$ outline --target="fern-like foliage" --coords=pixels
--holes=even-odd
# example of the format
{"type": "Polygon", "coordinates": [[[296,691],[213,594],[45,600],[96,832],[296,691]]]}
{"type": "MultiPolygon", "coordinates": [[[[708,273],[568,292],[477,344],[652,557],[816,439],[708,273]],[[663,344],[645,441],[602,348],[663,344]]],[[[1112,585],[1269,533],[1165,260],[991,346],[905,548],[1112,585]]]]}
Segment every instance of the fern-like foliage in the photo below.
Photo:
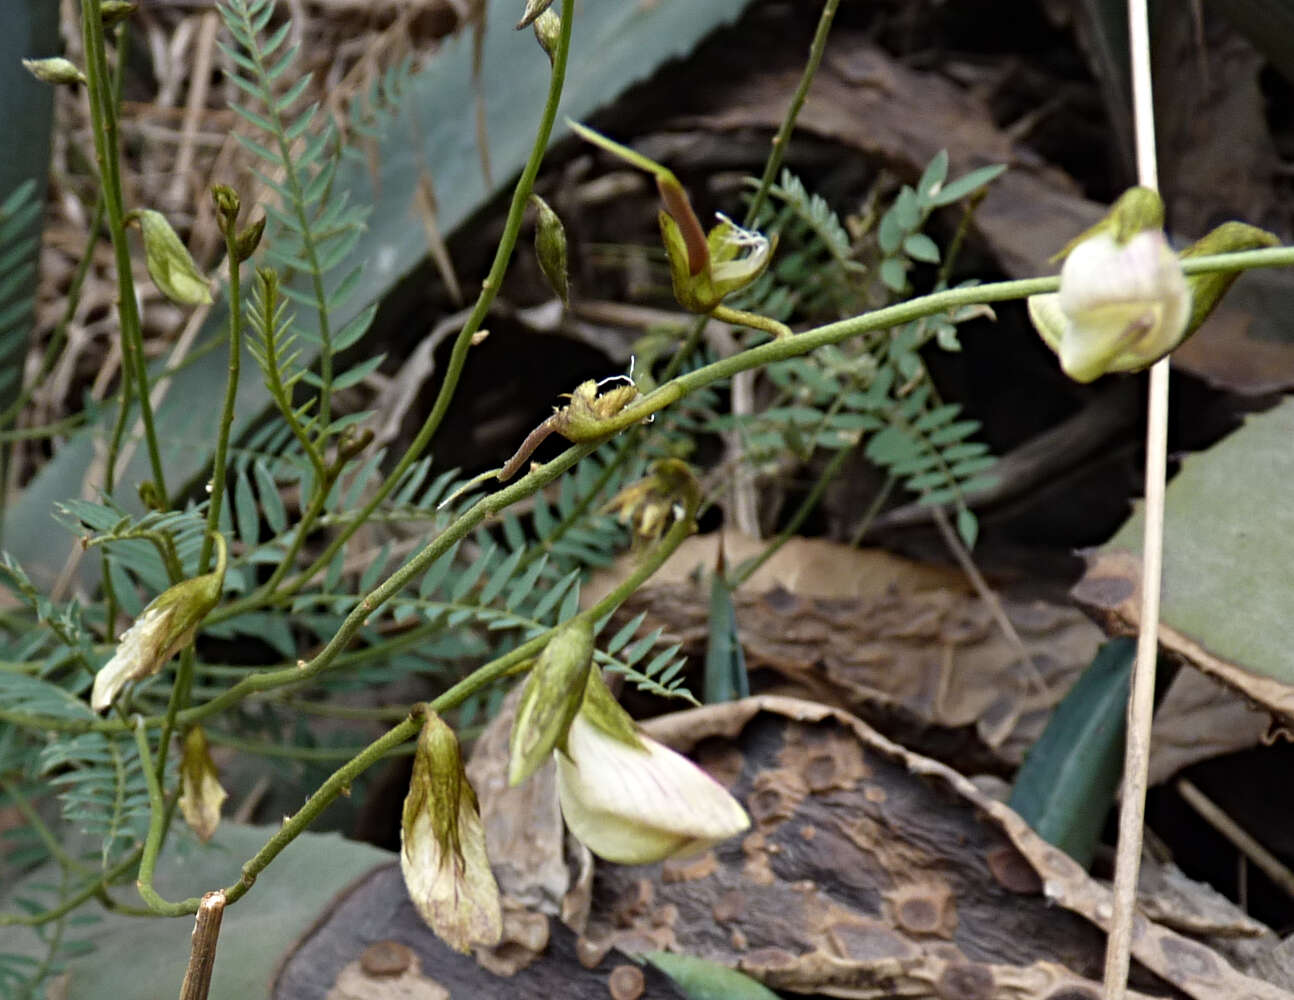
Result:
{"type": "MultiPolygon", "coordinates": [[[[639,470],[637,461],[604,477],[611,445],[560,479],[551,498],[539,493],[527,514],[506,513],[492,530],[483,529],[452,547],[409,590],[394,597],[382,611],[373,615],[359,635],[369,649],[348,654],[351,667],[330,671],[322,680],[323,688],[342,689],[371,686],[414,671],[454,680],[460,665],[497,651],[503,639],[513,645],[568,619],[578,610],[580,580],[593,568],[608,564],[624,546],[626,531],[600,507],[639,470]]],[[[291,618],[304,637],[287,628],[284,616],[252,611],[207,628],[207,634],[219,637],[253,633],[290,659],[302,639],[324,644],[366,593],[398,567],[397,550],[412,548],[393,534],[374,551],[353,539],[332,559],[318,585],[292,599],[291,618]]],[[[236,532],[249,560],[269,561],[280,555],[285,535],[262,539],[263,527],[286,526],[280,486],[270,462],[257,456],[237,476],[234,497],[236,532]]],[[[414,464],[369,523],[388,525],[394,533],[402,526],[417,526],[419,539],[444,528],[453,513],[438,508],[446,496],[452,496],[456,478],[452,471],[432,477],[429,458],[414,464]]],[[[661,675],[675,666],[675,655],[658,661],[657,637],[646,646],[633,645],[618,656],[599,652],[600,663],[659,693],[683,694],[677,670],[662,681],[661,675]]],[[[378,451],[341,479],[327,497],[320,525],[343,524],[365,491],[379,481],[384,454],[378,451]]],[[[300,477],[307,469],[280,462],[277,469],[300,477]]]]}
{"type": "MultiPolygon", "coordinates": [[[[746,459],[765,475],[775,476],[784,470],[788,455],[805,462],[817,451],[866,446],[866,456],[891,473],[924,503],[955,505],[962,538],[972,545],[978,526],[965,498],[988,484],[992,461],[986,446],[969,440],[980,427],[976,421],[959,419],[960,407],[939,403],[919,351],[931,339],[947,350],[958,350],[957,325],[987,310],[968,308],[916,321],[894,331],[878,333],[769,366],[765,372],[774,389],[771,399],[754,415],[719,415],[710,422],[713,429],[740,432],[746,459]]],[[[874,238],[868,240],[865,219],[852,220],[856,237],[823,198],[811,192],[787,170],[771,192],[775,208],[766,209],[762,229],[780,236],[778,262],[738,305],[785,319],[792,313],[813,318],[857,313],[908,292],[908,272],[917,264],[939,264],[940,248],[922,230],[935,210],[974,194],[1001,172],[999,167],[983,168],[949,183],[947,157],[942,152],[930,163],[916,187],[902,186],[890,207],[880,215],[874,238]]]]}
{"type": "Polygon", "coordinates": [[[119,852],[132,846],[142,838],[149,817],[149,801],[142,763],[133,739],[122,735],[87,732],[51,743],[40,755],[39,773],[57,790],[64,821],[100,844],[102,867],[106,870],[119,852]]]}
{"type": "MultiPolygon", "coordinates": [[[[22,370],[21,357],[27,345],[35,294],[35,277],[39,244],[39,232],[34,224],[42,207],[35,195],[36,185],[34,180],[27,180],[0,202],[0,400],[9,400],[16,395],[22,370]]],[[[0,411],[7,409],[7,402],[0,411]]]]}
{"type": "Polygon", "coordinates": [[[303,377],[320,391],[317,415],[320,437],[337,431],[330,426],[331,395],[334,390],[333,355],[355,344],[369,327],[376,307],[371,305],[338,329],[335,315],[353,293],[360,276],[358,267],[339,275],[334,273],[355,247],[369,210],[349,203],[347,195],[334,193],[333,182],[342,155],[338,132],[315,103],[297,112],[296,108],[310,83],[310,74],[293,74],[298,61],[299,43],[287,44],[292,24],[287,20],[266,34],[276,9],[273,0],[224,0],[218,7],[225,25],[238,44],[220,46],[236,68],[230,78],[250,99],[249,103],[234,102],[233,109],[260,132],[259,137],[237,136],[261,163],[260,178],[279,196],[280,204],[264,206],[274,225],[266,239],[265,257],[287,275],[300,275],[300,283],[288,282],[283,294],[315,312],[315,326],[300,326],[300,335],[318,349],[320,372],[307,371],[303,377]]]}

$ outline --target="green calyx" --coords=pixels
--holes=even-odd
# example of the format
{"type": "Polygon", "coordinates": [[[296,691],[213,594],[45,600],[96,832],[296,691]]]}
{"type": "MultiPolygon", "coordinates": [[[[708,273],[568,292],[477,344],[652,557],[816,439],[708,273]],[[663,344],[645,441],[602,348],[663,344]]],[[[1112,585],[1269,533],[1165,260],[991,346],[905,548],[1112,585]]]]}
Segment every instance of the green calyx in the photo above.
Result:
{"type": "Polygon", "coordinates": [[[545,763],[555,748],[564,744],[567,731],[583,701],[594,650],[594,633],[591,621],[578,617],[559,630],[549,642],[527,679],[511,730],[510,747],[509,784],[514,786],[524,781],[545,763]]]}
{"type": "MultiPolygon", "coordinates": [[[[1179,254],[1180,259],[1223,253],[1231,253],[1280,245],[1280,239],[1268,231],[1237,221],[1231,221],[1220,225],[1179,254]]],[[[1192,307],[1183,340],[1195,332],[1210,314],[1240,274],[1236,270],[1188,276],[1186,282],[1192,293],[1192,307]]]]}
{"type": "Polygon", "coordinates": [[[1139,233],[1148,230],[1163,228],[1165,215],[1163,202],[1157,191],[1136,185],[1124,192],[1100,221],[1068,242],[1050,261],[1057,262],[1066,258],[1075,247],[1098,234],[1109,234],[1117,245],[1122,246],[1139,233]]]}
{"type": "Polygon", "coordinates": [[[405,837],[411,837],[414,823],[424,811],[430,816],[433,833],[443,860],[462,856],[458,822],[463,796],[469,797],[471,808],[476,809],[475,794],[466,778],[457,737],[453,730],[438,714],[423,704],[424,723],[418,739],[409,791],[404,804],[402,821],[405,837]]]}
{"type": "Polygon", "coordinates": [[[641,750],[646,748],[639,736],[636,724],[616,700],[606,685],[599,670],[589,670],[583,701],[579,711],[583,718],[605,734],[628,746],[641,750]]]}

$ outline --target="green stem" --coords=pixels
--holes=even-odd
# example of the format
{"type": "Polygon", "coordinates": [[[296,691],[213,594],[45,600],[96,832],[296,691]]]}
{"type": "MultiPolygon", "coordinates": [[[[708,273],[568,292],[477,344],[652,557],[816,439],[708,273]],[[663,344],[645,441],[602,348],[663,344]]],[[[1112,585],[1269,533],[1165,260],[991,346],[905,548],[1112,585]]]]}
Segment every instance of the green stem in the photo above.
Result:
{"type": "Polygon", "coordinates": [[[737,309],[720,304],[713,309],[710,314],[714,318],[736,325],[745,326],[767,332],[779,339],[793,336],[791,329],[784,324],[774,319],[751,312],[737,309]]]}
{"type": "Polygon", "coordinates": [[[488,313],[505,276],[521,227],[531,191],[548,145],[563,90],[576,3],[572,0],[562,0],[561,27],[558,43],[553,54],[549,88],[539,127],[528,159],[514,190],[505,226],[490,270],[483,282],[477,301],[454,343],[442,384],[430,413],[409,447],[383,483],[346,528],[340,531],[314,563],[288,584],[286,593],[293,593],[329,562],[367,518],[395,488],[409,468],[427,448],[444,418],[454,395],[474,337],[488,313]]]}
{"type": "Polygon", "coordinates": [[[897,482],[897,477],[890,473],[881,488],[873,498],[850,539],[849,546],[854,549],[861,544],[876,517],[884,505],[897,482]]]}
{"type": "MultiPolygon", "coordinates": [[[[461,705],[466,699],[510,673],[517,664],[538,654],[558,630],[579,619],[595,623],[609,615],[647,579],[694,530],[694,520],[700,496],[690,495],[684,513],[627,578],[597,604],[482,667],[431,702],[429,708],[440,715],[461,705]]],[[[389,730],[331,775],[293,816],[287,819],[256,855],[243,865],[241,877],[225,890],[228,905],[244,896],[262,871],[367,769],[419,734],[422,724],[421,718],[410,717],[389,730]]],[[[174,916],[195,913],[201,901],[198,896],[172,903],[161,898],[151,886],[162,829],[157,819],[161,802],[161,788],[151,766],[145,768],[153,814],[139,874],[139,892],[152,910],[163,915],[174,916]]],[[[142,759],[148,764],[148,743],[143,719],[136,722],[136,737],[142,759]]]]}
{"type": "Polygon", "coordinates": [[[832,23],[838,4],[838,0],[826,0],[811,44],[809,56],[797,87],[777,134],[772,141],[772,147],[759,185],[747,211],[744,227],[749,228],[754,225],[783,160],[794,126],[820,64],[832,23]]]}
{"type": "MultiPolygon", "coordinates": [[[[196,654],[191,640],[183,650],[172,686],[159,742],[156,777],[160,781],[164,774],[171,736],[175,732],[178,716],[183,706],[188,704],[193,678],[196,654]]],[[[217,531],[214,535],[216,544],[217,556],[216,574],[223,585],[227,564],[227,543],[217,531]]]]}
{"type": "Polygon", "coordinates": [[[140,896],[151,911],[161,916],[179,916],[195,912],[200,901],[196,899],[177,904],[169,903],[160,896],[153,887],[155,869],[167,826],[167,811],[159,777],[155,769],[148,742],[147,730],[142,719],[137,716],[134,727],[136,742],[146,783],[150,805],[150,819],[137,879],[137,889],[140,896]],[[189,909],[188,903],[194,904],[189,909]]]}
{"type": "Polygon", "coordinates": [[[142,856],[143,846],[133,851],[100,877],[89,882],[79,891],[64,899],[54,908],[34,914],[0,914],[0,926],[39,926],[57,919],[104,891],[133,868],[142,856]]]}
{"type": "Polygon", "coordinates": [[[197,568],[199,576],[207,572],[213,542],[218,531],[221,512],[226,486],[228,444],[232,428],[241,363],[242,311],[240,281],[241,263],[237,249],[235,228],[231,223],[226,234],[226,248],[229,265],[229,307],[230,313],[228,370],[222,413],[217,436],[210,483],[211,492],[207,515],[207,529],[204,535],[197,568]]]}
{"type": "MultiPolygon", "coordinates": [[[[751,348],[683,375],[647,394],[602,425],[607,438],[643,420],[691,392],[746,370],[795,357],[866,332],[899,326],[918,318],[977,302],[997,302],[1057,291],[1060,278],[1050,276],[945,290],[751,348]]],[[[504,488],[479,500],[415,557],[366,597],[344,622],[332,641],[305,666],[252,675],[208,703],[180,712],[179,720],[184,726],[221,710],[252,694],[301,683],[332,666],[368,616],[485,519],[552,482],[603,442],[599,441],[575,446],[504,488]]],[[[1234,270],[1294,265],[1294,246],[1197,257],[1181,262],[1186,275],[1234,270]]],[[[120,732],[125,728],[117,719],[82,720],[51,716],[37,716],[0,707],[0,720],[28,729],[67,732],[120,732]]],[[[152,717],[145,722],[151,729],[162,721],[152,717]]]]}
{"type": "MultiPolygon", "coordinates": [[[[143,424],[156,496],[163,510],[169,505],[149,394],[149,384],[144,357],[142,329],[135,295],[120,171],[116,106],[109,80],[104,35],[98,0],[81,0],[83,42],[85,51],[87,84],[96,157],[114,254],[118,283],[118,312],[121,325],[123,364],[129,364],[143,424]]],[[[122,408],[128,407],[128,397],[123,395],[122,408]]]]}
{"type": "MultiPolygon", "coordinates": [[[[83,412],[38,426],[13,429],[0,432],[0,444],[5,444],[30,440],[36,440],[68,434],[86,422],[87,418],[83,412]]],[[[4,423],[6,418],[0,416],[0,424],[4,423]]]]}
{"type": "MultiPolygon", "coordinates": [[[[314,763],[323,763],[340,760],[349,760],[362,752],[364,748],[339,746],[303,747],[270,742],[246,740],[235,736],[206,730],[206,736],[209,743],[226,746],[246,754],[264,757],[314,763]]],[[[390,757],[413,752],[413,745],[393,747],[389,752],[390,757]]],[[[400,710],[397,717],[402,718],[408,715],[408,711],[400,710]]]]}

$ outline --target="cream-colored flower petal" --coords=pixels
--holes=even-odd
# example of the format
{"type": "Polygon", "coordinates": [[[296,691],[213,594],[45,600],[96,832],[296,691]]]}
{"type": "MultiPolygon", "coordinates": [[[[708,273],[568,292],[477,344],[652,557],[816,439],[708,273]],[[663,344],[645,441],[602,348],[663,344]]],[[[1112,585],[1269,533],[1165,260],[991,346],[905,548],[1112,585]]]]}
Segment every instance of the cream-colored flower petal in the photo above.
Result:
{"type": "Polygon", "coordinates": [[[687,758],[648,738],[640,736],[642,747],[638,749],[604,732],[580,714],[570,725],[566,754],[558,753],[558,790],[564,817],[573,834],[598,856],[623,864],[644,864],[705,849],[746,829],[750,820],[740,805],[727,791],[687,758]]]}
{"type": "Polygon", "coordinates": [[[210,754],[203,729],[196,725],[185,735],[179,769],[181,786],[179,806],[186,823],[203,842],[209,840],[219,825],[221,807],[228,794],[219,783],[218,775],[210,754]]]}
{"type": "Polygon", "coordinates": [[[460,853],[442,851],[435,832],[430,801],[402,832],[401,868],[409,895],[425,922],[450,946],[461,952],[468,952],[473,945],[496,945],[502,936],[502,914],[497,884],[492,873],[486,852],[484,827],[476,807],[464,796],[458,813],[457,828],[460,853]]]}
{"type": "Polygon", "coordinates": [[[1069,254],[1062,270],[1058,294],[1033,296],[1029,301],[1030,318],[1045,342],[1058,354],[1064,372],[1079,382],[1090,382],[1105,373],[1140,370],[1171,351],[1182,339],[1190,314],[1191,294],[1178,261],[1160,230],[1145,230],[1120,246],[1110,232],[1100,232],[1078,243],[1069,254]]]}
{"type": "Polygon", "coordinates": [[[91,707],[97,712],[106,710],[124,685],[129,681],[141,679],[155,673],[165,661],[157,659],[165,642],[173,607],[158,607],[156,602],[147,608],[120,638],[115,655],[96,673],[91,696],[91,707]]]}

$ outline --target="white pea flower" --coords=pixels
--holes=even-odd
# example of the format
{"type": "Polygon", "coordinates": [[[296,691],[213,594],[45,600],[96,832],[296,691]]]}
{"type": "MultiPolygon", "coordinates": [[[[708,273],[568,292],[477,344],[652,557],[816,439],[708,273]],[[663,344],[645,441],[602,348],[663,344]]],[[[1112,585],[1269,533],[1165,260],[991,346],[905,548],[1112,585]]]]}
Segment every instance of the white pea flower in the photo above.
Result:
{"type": "Polygon", "coordinates": [[[226,550],[223,538],[216,534],[217,566],[216,571],[177,583],[154,599],[120,638],[114,656],[96,673],[91,695],[91,708],[98,713],[106,710],[126,683],[155,675],[177,653],[192,641],[200,624],[220,600],[226,564],[226,550]]]}
{"type": "Polygon", "coordinates": [[[641,734],[604,685],[598,670],[591,670],[584,705],[569,726],[564,748],[557,752],[559,801],[570,831],[596,855],[620,864],[644,864],[701,851],[749,828],[750,820],[741,805],[718,783],[684,756],[641,734]]]}
{"type": "Polygon", "coordinates": [[[1191,314],[1192,295],[1177,258],[1159,229],[1146,229],[1119,243],[1111,231],[1101,231],[1079,242],[1069,254],[1062,269],[1060,292],[1029,298],[1030,317],[1045,342],[1058,354],[1063,371],[1078,382],[1089,382],[1108,372],[1126,372],[1146,368],[1175,348],[1184,337],[1191,314]]]}

